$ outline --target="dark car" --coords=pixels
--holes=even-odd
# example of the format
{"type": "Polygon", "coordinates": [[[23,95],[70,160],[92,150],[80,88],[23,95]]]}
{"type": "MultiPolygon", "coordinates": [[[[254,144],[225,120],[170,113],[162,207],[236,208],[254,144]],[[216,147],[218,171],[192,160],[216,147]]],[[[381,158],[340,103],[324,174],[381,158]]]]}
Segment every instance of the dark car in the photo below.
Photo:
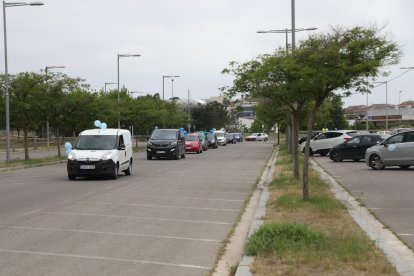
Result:
{"type": "Polygon", "coordinates": [[[243,142],[243,135],[240,133],[235,133],[235,137],[237,142],[243,142]]]}
{"type": "Polygon", "coordinates": [[[181,155],[181,158],[185,158],[185,140],[184,133],[177,129],[155,129],[152,134],[148,141],[147,146],[147,159],[150,160],[154,157],[164,157],[178,159],[181,155]]]}
{"type": "Polygon", "coordinates": [[[217,140],[217,135],[214,133],[209,133],[207,134],[208,146],[210,148],[216,148],[218,147],[217,140]]]}
{"type": "Polygon", "coordinates": [[[227,133],[227,137],[226,138],[227,144],[236,144],[237,142],[237,141],[235,137],[235,133],[227,133]]]}
{"type": "Polygon", "coordinates": [[[358,161],[365,158],[365,154],[367,149],[375,145],[379,144],[382,140],[386,139],[389,135],[367,134],[362,135],[358,135],[352,138],[347,141],[335,146],[330,150],[329,155],[330,159],[336,162],[340,162],[346,159],[355,160],[353,161],[358,161]]]}

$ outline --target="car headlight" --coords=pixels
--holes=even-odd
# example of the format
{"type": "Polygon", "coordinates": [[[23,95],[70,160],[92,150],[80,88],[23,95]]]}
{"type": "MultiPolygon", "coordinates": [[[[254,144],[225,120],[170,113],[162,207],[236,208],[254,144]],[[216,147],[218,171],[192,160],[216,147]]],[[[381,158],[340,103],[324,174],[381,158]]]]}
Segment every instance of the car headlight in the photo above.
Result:
{"type": "Polygon", "coordinates": [[[170,145],[174,147],[175,146],[177,145],[177,142],[172,142],[170,145]]]}
{"type": "Polygon", "coordinates": [[[153,145],[149,140],[147,143],[148,146],[152,146],[153,145]]]}
{"type": "Polygon", "coordinates": [[[214,143],[216,141],[214,139],[210,142],[214,143]]]}
{"type": "Polygon", "coordinates": [[[104,154],[101,159],[104,160],[110,160],[112,157],[112,152],[108,152],[104,154]]]}
{"type": "Polygon", "coordinates": [[[68,160],[76,160],[76,156],[74,152],[75,151],[71,151],[68,155],[68,160]]]}

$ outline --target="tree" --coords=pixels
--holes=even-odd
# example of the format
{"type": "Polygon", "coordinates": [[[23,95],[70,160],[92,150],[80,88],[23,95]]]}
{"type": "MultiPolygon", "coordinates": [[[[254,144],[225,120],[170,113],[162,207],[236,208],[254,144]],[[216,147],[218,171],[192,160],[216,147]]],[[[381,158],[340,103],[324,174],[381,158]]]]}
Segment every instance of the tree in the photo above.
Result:
{"type": "Polygon", "coordinates": [[[198,104],[197,107],[191,109],[191,117],[194,123],[198,129],[203,130],[208,130],[212,128],[216,128],[219,129],[225,126],[229,122],[229,118],[227,110],[225,109],[223,105],[215,101],[205,104],[207,105],[198,104]]]}

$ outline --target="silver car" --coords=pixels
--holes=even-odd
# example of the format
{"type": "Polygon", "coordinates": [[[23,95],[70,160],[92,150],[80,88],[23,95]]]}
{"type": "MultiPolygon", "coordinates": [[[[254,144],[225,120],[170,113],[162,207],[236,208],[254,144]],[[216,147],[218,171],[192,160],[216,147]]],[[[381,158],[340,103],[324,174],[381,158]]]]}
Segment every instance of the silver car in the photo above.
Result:
{"type": "Polygon", "coordinates": [[[383,169],[387,166],[398,166],[403,169],[407,169],[411,166],[414,166],[414,131],[408,131],[396,134],[390,137],[379,144],[367,149],[365,156],[366,164],[368,166],[375,170],[379,170],[383,169]]]}

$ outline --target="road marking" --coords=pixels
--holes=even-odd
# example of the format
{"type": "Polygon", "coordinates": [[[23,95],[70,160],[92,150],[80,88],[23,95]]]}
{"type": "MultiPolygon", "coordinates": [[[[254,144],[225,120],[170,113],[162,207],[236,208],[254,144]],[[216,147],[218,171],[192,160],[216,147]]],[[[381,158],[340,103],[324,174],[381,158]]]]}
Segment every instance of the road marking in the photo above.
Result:
{"type": "Polygon", "coordinates": [[[385,208],[371,207],[373,208],[368,208],[366,209],[373,210],[380,210],[385,208]]]}
{"type": "Polygon", "coordinates": [[[240,212],[240,210],[232,209],[227,209],[209,208],[189,207],[183,206],[163,205],[142,204],[129,204],[117,203],[107,202],[91,201],[88,201],[84,202],[78,202],[78,204],[89,204],[91,203],[105,205],[110,205],[129,206],[152,207],[161,208],[172,208],[181,209],[200,210],[216,211],[231,212],[240,212]]]}
{"type": "Polygon", "coordinates": [[[138,195],[125,195],[128,197],[132,197],[147,198],[151,198],[155,199],[159,198],[159,199],[163,198],[176,199],[193,200],[197,200],[214,201],[233,202],[244,202],[244,200],[240,200],[224,199],[213,199],[194,197],[180,197],[162,196],[156,196],[138,195]]]}
{"type": "Polygon", "coordinates": [[[64,204],[70,202],[70,200],[66,200],[59,202],[58,205],[64,204]]]}
{"type": "Polygon", "coordinates": [[[81,213],[61,212],[45,212],[42,214],[53,214],[64,215],[85,216],[108,217],[111,218],[124,218],[142,220],[166,221],[179,222],[194,223],[207,224],[232,225],[232,223],[222,222],[210,221],[190,220],[171,219],[167,218],[154,218],[142,217],[130,216],[110,215],[95,214],[89,213],[81,213]]]}
{"type": "Polygon", "coordinates": [[[198,269],[208,270],[212,269],[210,267],[182,264],[177,264],[161,262],[150,261],[142,260],[124,259],[118,258],[113,258],[93,256],[80,255],[68,254],[53,253],[36,251],[29,251],[13,250],[1,249],[0,247],[0,252],[20,254],[41,255],[45,256],[60,257],[76,258],[85,259],[90,259],[108,261],[112,261],[125,262],[141,264],[147,264],[160,265],[178,267],[198,269]]]}
{"type": "Polygon", "coordinates": [[[29,212],[23,213],[23,216],[27,216],[32,214],[40,212],[42,209],[35,209],[37,210],[33,210],[29,212]]]}
{"type": "Polygon", "coordinates": [[[173,236],[153,235],[143,234],[123,233],[111,232],[97,231],[83,230],[75,229],[53,228],[34,227],[12,226],[1,226],[0,224],[0,228],[5,229],[19,229],[32,230],[51,231],[55,231],[70,232],[79,233],[98,234],[102,234],[118,236],[122,236],[143,237],[160,238],[169,239],[186,240],[193,241],[208,242],[221,243],[222,241],[210,239],[202,239],[182,237],[173,236]]]}
{"type": "Polygon", "coordinates": [[[94,194],[94,192],[90,192],[85,195],[86,196],[88,196],[94,194]]]}
{"type": "MultiPolygon", "coordinates": [[[[247,195],[250,193],[244,192],[220,192],[216,191],[198,190],[191,190],[189,191],[195,192],[211,193],[228,194],[240,194],[247,195]]],[[[151,189],[149,190],[158,191],[178,191],[182,192],[184,191],[188,191],[190,190],[188,189],[151,189]]]]}
{"type": "Polygon", "coordinates": [[[104,189],[107,190],[108,190],[112,188],[112,186],[108,186],[104,189]]]}
{"type": "Polygon", "coordinates": [[[406,233],[399,233],[396,235],[401,236],[413,236],[414,234],[406,233]]]}

